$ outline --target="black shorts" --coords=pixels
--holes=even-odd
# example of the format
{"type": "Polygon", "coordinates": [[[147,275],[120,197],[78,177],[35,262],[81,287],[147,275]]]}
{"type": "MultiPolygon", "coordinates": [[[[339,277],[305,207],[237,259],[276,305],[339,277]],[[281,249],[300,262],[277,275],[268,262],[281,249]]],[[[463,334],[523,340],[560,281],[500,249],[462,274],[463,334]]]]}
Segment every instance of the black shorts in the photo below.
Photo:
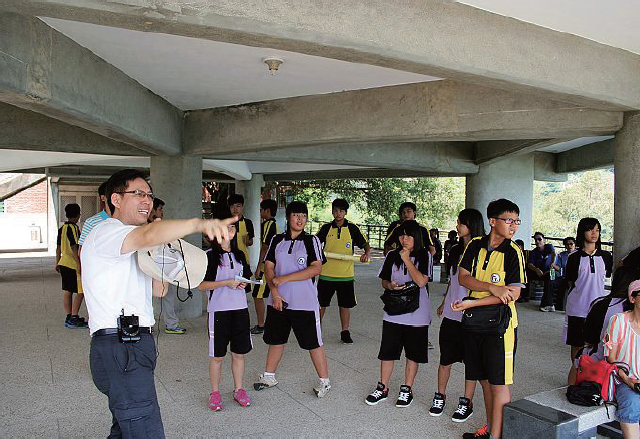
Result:
{"type": "Polygon", "coordinates": [[[271,306],[267,306],[265,325],[263,340],[270,345],[283,345],[287,343],[289,335],[292,329],[300,347],[306,350],[311,350],[322,346],[322,342],[319,312],[311,310],[294,310],[286,309],[282,311],[278,311],[271,306]]]}
{"type": "Polygon", "coordinates": [[[441,324],[439,332],[440,361],[440,365],[447,366],[457,362],[464,362],[464,334],[461,322],[444,317],[441,324]]]}
{"type": "Polygon", "coordinates": [[[412,326],[389,322],[383,320],[382,336],[378,359],[382,361],[392,361],[399,360],[403,349],[405,353],[406,358],[417,363],[428,363],[428,332],[429,326],[412,326]]]}
{"type": "Polygon", "coordinates": [[[565,322],[564,335],[565,343],[573,347],[583,347],[585,343],[584,339],[583,330],[586,318],[582,317],[571,316],[567,316],[565,322]]]}
{"type": "Polygon", "coordinates": [[[509,327],[503,336],[495,335],[475,334],[465,331],[464,339],[465,347],[465,379],[474,381],[479,380],[488,380],[490,384],[497,385],[508,385],[513,384],[514,363],[517,346],[517,328],[513,328],[509,327]]]}
{"type": "Polygon", "coordinates": [[[227,352],[227,348],[230,344],[230,349],[232,353],[241,354],[245,354],[252,350],[252,343],[250,331],[250,321],[248,308],[224,311],[216,311],[209,313],[209,357],[224,357],[227,352]]]}
{"type": "Polygon", "coordinates": [[[329,307],[334,293],[337,293],[338,306],[344,308],[354,308],[357,304],[354,288],[354,280],[344,281],[330,281],[323,279],[319,279],[317,284],[318,296],[318,300],[321,307],[329,307]]]}
{"type": "Polygon", "coordinates": [[[62,290],[67,291],[73,293],[78,293],[78,280],[76,270],[70,268],[65,266],[59,266],[60,273],[62,282],[62,290]]]}
{"type": "Polygon", "coordinates": [[[255,298],[268,298],[270,293],[270,289],[267,282],[265,277],[263,273],[262,277],[263,283],[262,285],[257,285],[259,284],[254,285],[252,295],[255,298]]]}

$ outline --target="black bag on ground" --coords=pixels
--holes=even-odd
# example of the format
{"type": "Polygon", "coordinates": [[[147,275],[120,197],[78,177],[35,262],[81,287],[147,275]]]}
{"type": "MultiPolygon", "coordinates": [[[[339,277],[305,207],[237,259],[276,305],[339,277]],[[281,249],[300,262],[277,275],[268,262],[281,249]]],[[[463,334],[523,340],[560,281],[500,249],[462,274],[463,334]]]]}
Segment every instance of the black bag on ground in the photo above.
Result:
{"type": "Polygon", "coordinates": [[[604,402],[601,395],[602,387],[599,383],[592,381],[583,381],[576,385],[572,385],[568,386],[566,395],[568,400],[570,403],[582,406],[598,406],[603,405],[604,402]]]}
{"type": "Polygon", "coordinates": [[[419,301],[420,287],[415,282],[411,281],[404,284],[404,288],[400,290],[393,290],[385,289],[384,293],[380,296],[384,304],[384,311],[389,315],[399,315],[413,312],[419,308],[419,301]]]}
{"type": "MultiPolygon", "coordinates": [[[[505,304],[495,304],[493,305],[486,305],[465,309],[462,316],[462,325],[464,330],[472,333],[494,335],[504,335],[511,319],[511,310],[509,306],[505,304]]],[[[467,297],[463,300],[475,300],[471,297],[467,297]]]]}

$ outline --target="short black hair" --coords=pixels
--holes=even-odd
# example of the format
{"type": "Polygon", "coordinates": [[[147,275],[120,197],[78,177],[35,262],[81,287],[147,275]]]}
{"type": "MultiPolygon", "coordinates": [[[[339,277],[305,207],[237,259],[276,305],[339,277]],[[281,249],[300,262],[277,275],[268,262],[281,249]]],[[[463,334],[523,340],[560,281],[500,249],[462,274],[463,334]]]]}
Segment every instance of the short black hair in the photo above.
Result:
{"type": "Polygon", "coordinates": [[[516,239],[515,242],[517,245],[524,249],[524,241],[521,239],[516,239]]]}
{"type": "Polygon", "coordinates": [[[533,234],[534,239],[537,236],[541,236],[543,240],[544,238],[545,240],[545,235],[541,232],[537,231],[533,234]]]}
{"type": "Polygon", "coordinates": [[[576,239],[574,237],[570,236],[566,237],[565,237],[562,242],[563,246],[566,246],[568,242],[569,241],[573,241],[575,245],[576,241],[576,239]]]}
{"type": "Polygon", "coordinates": [[[230,208],[232,205],[240,203],[240,204],[244,205],[244,197],[240,194],[231,194],[228,198],[228,199],[227,203],[230,208]]]}
{"type": "Polygon", "coordinates": [[[276,215],[278,206],[276,201],[273,199],[266,199],[262,201],[261,200],[260,207],[261,209],[270,211],[270,214],[273,218],[276,215]]]}
{"type": "Polygon", "coordinates": [[[158,207],[166,205],[165,204],[165,203],[162,199],[158,198],[154,198],[153,203],[153,210],[156,210],[158,207]]]}
{"type": "Polygon", "coordinates": [[[349,205],[348,200],[340,198],[336,198],[332,203],[332,209],[337,208],[341,210],[347,211],[349,209],[349,205]]]}
{"type": "Polygon", "coordinates": [[[460,224],[464,225],[469,229],[471,238],[479,237],[484,236],[484,221],[481,213],[476,209],[470,208],[466,208],[459,212],[458,216],[458,220],[460,224]]]}
{"type": "Polygon", "coordinates": [[[290,215],[290,214],[297,213],[301,213],[309,215],[308,214],[308,210],[307,206],[304,202],[298,201],[293,201],[287,205],[286,210],[286,214],[287,220],[290,215]]]}
{"type": "Polygon", "coordinates": [[[413,211],[417,213],[417,208],[415,203],[411,202],[403,202],[400,206],[398,210],[398,215],[401,216],[404,209],[408,207],[412,209],[413,211]]]}
{"type": "Polygon", "coordinates": [[[142,171],[134,169],[123,169],[113,174],[106,182],[106,194],[107,203],[112,213],[115,212],[115,207],[112,203],[111,198],[114,193],[122,192],[126,190],[130,181],[132,181],[141,178],[146,181],[152,191],[151,186],[148,182],[147,177],[142,171]]]}
{"type": "Polygon", "coordinates": [[[105,181],[99,186],[98,191],[99,196],[106,196],[106,193],[107,181],[105,181]]]}
{"type": "Polygon", "coordinates": [[[81,210],[79,205],[75,203],[71,203],[66,205],[65,206],[65,214],[67,219],[78,217],[80,214],[81,210]]]}
{"type": "Polygon", "coordinates": [[[510,212],[515,213],[519,216],[520,212],[519,207],[513,202],[507,199],[498,199],[490,202],[487,207],[487,218],[497,218],[502,214],[506,212],[510,212]]]}

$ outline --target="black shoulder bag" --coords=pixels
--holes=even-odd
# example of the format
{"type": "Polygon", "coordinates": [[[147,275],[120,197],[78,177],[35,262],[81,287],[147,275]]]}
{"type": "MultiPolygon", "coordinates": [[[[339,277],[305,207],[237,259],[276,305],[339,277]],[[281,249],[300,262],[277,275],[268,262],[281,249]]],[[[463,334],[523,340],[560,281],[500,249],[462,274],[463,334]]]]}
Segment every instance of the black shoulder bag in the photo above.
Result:
{"type": "MultiPolygon", "coordinates": [[[[462,320],[463,329],[471,333],[493,335],[503,335],[506,331],[512,315],[510,307],[505,304],[493,304],[491,305],[486,305],[469,308],[463,311],[462,320]]],[[[463,300],[476,300],[469,295],[463,300]]]]}
{"type": "Polygon", "coordinates": [[[395,290],[385,289],[384,293],[380,296],[384,304],[384,311],[391,316],[404,314],[413,312],[419,308],[419,301],[420,287],[415,282],[411,281],[406,283],[405,282],[403,289],[399,290],[395,290]]]}

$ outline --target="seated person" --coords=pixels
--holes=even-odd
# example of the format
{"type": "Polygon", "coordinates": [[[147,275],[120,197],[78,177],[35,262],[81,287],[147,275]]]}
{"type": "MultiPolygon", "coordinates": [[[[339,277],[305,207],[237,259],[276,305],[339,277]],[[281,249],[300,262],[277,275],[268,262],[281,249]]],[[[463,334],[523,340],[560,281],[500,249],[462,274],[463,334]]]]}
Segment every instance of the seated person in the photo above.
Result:
{"type": "Polygon", "coordinates": [[[554,290],[556,299],[555,304],[556,310],[562,311],[565,309],[566,299],[566,295],[568,291],[568,284],[566,280],[566,267],[569,254],[573,253],[576,249],[576,245],[575,238],[571,237],[565,237],[562,242],[566,250],[561,252],[557,255],[555,262],[551,265],[556,271],[555,277],[552,281],[552,285],[554,290]]]}
{"type": "Polygon", "coordinates": [[[550,276],[551,267],[555,260],[556,255],[554,246],[545,242],[545,236],[540,232],[534,233],[535,248],[531,251],[527,265],[530,275],[529,279],[531,287],[531,281],[535,280],[542,281],[544,290],[540,305],[540,311],[547,312],[551,312],[555,311],[553,292],[550,276]]]}

